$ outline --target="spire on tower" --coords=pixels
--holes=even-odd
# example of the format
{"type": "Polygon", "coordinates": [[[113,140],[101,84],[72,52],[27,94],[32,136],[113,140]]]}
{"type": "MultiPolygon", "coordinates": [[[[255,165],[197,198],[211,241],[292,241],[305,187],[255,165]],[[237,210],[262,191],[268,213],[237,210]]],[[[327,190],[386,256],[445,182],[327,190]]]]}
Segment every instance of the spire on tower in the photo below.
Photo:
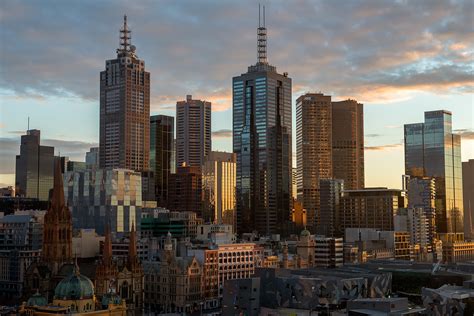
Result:
{"type": "Polygon", "coordinates": [[[102,260],[104,261],[102,262],[110,262],[112,258],[112,251],[111,234],[109,225],[107,224],[106,228],[104,244],[102,260]]]}
{"type": "Polygon", "coordinates": [[[131,52],[133,53],[134,49],[133,45],[131,45],[131,32],[128,28],[127,20],[127,16],[125,15],[124,14],[124,19],[123,26],[120,30],[120,46],[117,50],[117,54],[120,56],[127,56],[127,54],[131,52]]]}
{"type": "Polygon", "coordinates": [[[268,64],[267,59],[267,32],[265,24],[265,6],[263,6],[263,16],[261,12],[261,7],[259,3],[259,25],[257,31],[258,41],[257,39],[258,59],[258,64],[268,64]]]}
{"type": "Polygon", "coordinates": [[[129,243],[129,250],[128,254],[129,260],[130,262],[134,262],[136,259],[137,257],[136,240],[135,225],[136,224],[132,223],[132,227],[130,232],[129,243]]]}

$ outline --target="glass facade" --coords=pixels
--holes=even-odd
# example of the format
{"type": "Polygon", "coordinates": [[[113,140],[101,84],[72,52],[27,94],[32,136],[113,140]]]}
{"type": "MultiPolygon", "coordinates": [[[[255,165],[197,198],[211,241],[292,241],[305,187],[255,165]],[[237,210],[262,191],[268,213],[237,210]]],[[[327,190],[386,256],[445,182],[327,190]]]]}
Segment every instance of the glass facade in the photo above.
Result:
{"type": "Polygon", "coordinates": [[[46,146],[40,146],[40,130],[28,130],[26,135],[21,135],[20,155],[16,155],[16,177],[15,182],[17,195],[29,198],[36,198],[42,201],[49,201],[49,193],[53,186],[54,164],[54,147],[46,146]]]}
{"type": "Polygon", "coordinates": [[[290,218],[291,178],[291,79],[284,75],[278,74],[275,68],[265,63],[258,63],[254,66],[250,66],[247,73],[233,78],[233,150],[237,157],[236,190],[237,229],[239,233],[251,232],[255,230],[263,234],[281,233],[285,234],[288,230],[290,218]]]}
{"type": "Polygon", "coordinates": [[[150,167],[155,176],[155,181],[156,199],[159,206],[165,206],[168,198],[169,176],[172,168],[174,164],[173,155],[174,129],[174,117],[161,115],[150,116],[150,167]]]}
{"type": "Polygon", "coordinates": [[[64,174],[64,188],[65,196],[69,206],[72,210],[74,228],[93,228],[100,234],[104,234],[106,225],[109,224],[112,232],[120,234],[130,232],[133,222],[137,228],[140,221],[140,217],[142,204],[142,181],[140,172],[136,172],[124,169],[98,169],[94,170],[71,171],[64,174]]]}
{"type": "Polygon", "coordinates": [[[405,125],[405,164],[406,174],[415,177],[431,177],[435,179],[436,197],[435,203],[436,213],[436,229],[441,239],[454,240],[462,239],[463,229],[462,175],[460,149],[460,136],[452,133],[452,114],[447,111],[442,110],[425,112],[425,122],[423,123],[405,125]]]}

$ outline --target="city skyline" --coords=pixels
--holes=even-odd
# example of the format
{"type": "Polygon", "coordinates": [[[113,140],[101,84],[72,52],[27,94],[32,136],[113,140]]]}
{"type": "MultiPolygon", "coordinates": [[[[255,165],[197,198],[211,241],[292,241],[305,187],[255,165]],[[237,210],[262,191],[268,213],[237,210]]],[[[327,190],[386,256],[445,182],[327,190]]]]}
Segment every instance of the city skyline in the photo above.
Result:
{"type": "MultiPolygon", "coordinates": [[[[1,154],[0,185],[14,185],[14,160],[19,148],[19,132],[25,134],[27,118],[31,117],[31,127],[41,130],[45,145],[55,145],[56,153],[84,160],[85,152],[99,142],[99,99],[97,85],[97,71],[103,68],[103,60],[110,57],[118,43],[117,32],[121,25],[121,17],[126,12],[134,36],[131,43],[139,47],[139,58],[146,60],[151,74],[151,114],[173,115],[175,105],[186,93],[213,103],[213,150],[231,151],[232,96],[229,78],[242,72],[255,58],[255,11],[253,6],[238,6],[231,3],[203,4],[204,10],[190,3],[167,5],[163,12],[154,13],[163,18],[150,20],[155,10],[144,11],[140,5],[111,5],[106,2],[78,4],[75,14],[62,14],[70,9],[61,5],[36,10],[33,3],[14,4],[6,1],[2,6],[8,14],[0,17],[6,29],[0,32],[15,45],[2,47],[6,77],[2,75],[0,128],[1,154]],[[86,36],[79,34],[84,28],[76,20],[89,20],[94,27],[86,30],[86,36]],[[90,9],[99,9],[103,6],[114,7],[99,18],[90,9]],[[187,40],[198,36],[209,44],[202,47],[195,41],[187,40]],[[169,31],[182,24],[177,37],[169,31]],[[228,41],[236,36],[241,39],[238,46],[228,41]],[[193,51],[198,48],[205,53],[194,55],[193,51]],[[59,15],[54,21],[47,18],[52,14],[59,15]],[[203,67],[210,70],[202,79],[203,67]],[[210,14],[216,17],[212,22],[207,21],[210,14]],[[54,127],[48,123],[52,117],[55,122],[54,127]],[[25,64],[32,65],[28,71],[25,64]]],[[[424,111],[445,109],[453,112],[453,129],[462,134],[462,161],[474,156],[474,143],[472,101],[472,65],[469,61],[473,46],[468,40],[468,2],[463,6],[417,3],[415,8],[400,4],[382,5],[375,3],[358,6],[350,2],[333,5],[325,2],[315,6],[303,1],[294,6],[278,2],[267,5],[270,62],[289,74],[294,82],[292,106],[294,119],[295,99],[305,92],[322,92],[331,96],[335,101],[351,98],[363,103],[365,108],[366,186],[400,187],[403,170],[403,124],[421,121],[424,111]],[[377,30],[377,23],[384,23],[391,18],[401,19],[399,27],[387,28],[388,35],[377,30]],[[359,17],[359,23],[345,25],[347,16],[359,17]],[[397,38],[397,48],[390,45],[391,37],[397,38]],[[414,14],[418,9],[427,13],[420,17],[414,14]],[[415,30],[410,35],[402,32],[409,27],[415,30]],[[309,36],[315,41],[297,42],[309,36]],[[329,12],[336,13],[331,19],[324,18],[329,12]],[[451,14],[458,16],[457,20],[448,20],[451,14]],[[341,63],[347,73],[341,77],[341,63]],[[395,166],[389,170],[383,167],[388,164],[395,166]],[[299,18],[291,20],[291,13],[299,18]],[[300,44],[300,50],[293,48],[300,44]]]]}

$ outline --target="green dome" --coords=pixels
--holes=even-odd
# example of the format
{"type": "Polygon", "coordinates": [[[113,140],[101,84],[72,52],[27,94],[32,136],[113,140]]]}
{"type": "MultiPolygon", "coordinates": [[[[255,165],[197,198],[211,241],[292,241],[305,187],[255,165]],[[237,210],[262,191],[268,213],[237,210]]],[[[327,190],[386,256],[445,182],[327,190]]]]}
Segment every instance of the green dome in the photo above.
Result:
{"type": "Polygon", "coordinates": [[[47,301],[45,297],[43,296],[38,292],[33,295],[33,296],[29,298],[27,302],[27,306],[45,306],[47,305],[47,301]]]}
{"type": "Polygon", "coordinates": [[[302,231],[301,230],[300,236],[303,237],[309,236],[311,235],[309,231],[305,229],[302,231]]]}
{"type": "Polygon", "coordinates": [[[112,293],[106,293],[102,298],[102,299],[101,303],[103,308],[106,308],[111,304],[117,305],[121,304],[121,299],[119,295],[112,293]]]}
{"type": "Polygon", "coordinates": [[[94,294],[94,287],[92,281],[88,278],[80,274],[77,265],[71,275],[63,279],[57,286],[55,290],[55,299],[75,300],[79,299],[92,298],[94,294]]]}

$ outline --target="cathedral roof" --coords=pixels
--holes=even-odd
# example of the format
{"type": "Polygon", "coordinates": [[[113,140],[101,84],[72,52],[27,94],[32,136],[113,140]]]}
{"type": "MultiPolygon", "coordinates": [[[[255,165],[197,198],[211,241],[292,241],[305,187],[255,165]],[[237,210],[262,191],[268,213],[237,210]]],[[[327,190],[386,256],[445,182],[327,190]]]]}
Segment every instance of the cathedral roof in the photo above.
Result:
{"type": "Polygon", "coordinates": [[[43,296],[38,292],[37,291],[34,295],[29,298],[27,302],[27,306],[45,306],[47,305],[47,301],[45,297],[43,296]]]}
{"type": "Polygon", "coordinates": [[[84,276],[79,273],[79,269],[76,264],[76,266],[72,273],[67,277],[62,280],[57,286],[55,290],[55,298],[58,299],[75,300],[79,299],[92,298],[94,295],[94,286],[91,280],[85,276],[84,276]]]}

